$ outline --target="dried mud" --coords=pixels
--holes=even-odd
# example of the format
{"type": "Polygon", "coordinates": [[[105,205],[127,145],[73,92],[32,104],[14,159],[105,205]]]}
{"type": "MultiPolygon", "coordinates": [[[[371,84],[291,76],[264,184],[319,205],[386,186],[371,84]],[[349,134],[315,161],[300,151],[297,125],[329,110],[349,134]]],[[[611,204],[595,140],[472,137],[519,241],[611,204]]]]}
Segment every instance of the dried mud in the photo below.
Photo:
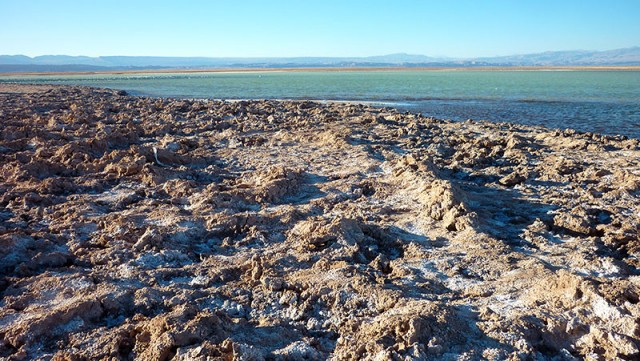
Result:
{"type": "Polygon", "coordinates": [[[76,87],[0,86],[0,358],[11,360],[39,359],[240,360],[348,359],[507,360],[638,359],[640,343],[639,300],[640,149],[638,140],[549,129],[471,121],[456,123],[360,105],[293,101],[215,101],[132,97],[123,92],[76,87]]]}

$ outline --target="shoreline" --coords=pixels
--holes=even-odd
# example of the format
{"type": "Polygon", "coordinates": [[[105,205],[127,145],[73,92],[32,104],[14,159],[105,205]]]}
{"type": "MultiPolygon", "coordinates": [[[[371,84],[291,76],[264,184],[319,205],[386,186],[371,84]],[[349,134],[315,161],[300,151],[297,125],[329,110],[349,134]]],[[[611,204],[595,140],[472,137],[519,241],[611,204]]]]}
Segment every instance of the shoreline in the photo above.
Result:
{"type": "Polygon", "coordinates": [[[53,76],[68,75],[99,75],[142,74],[151,74],[156,73],[160,74],[173,73],[179,74],[200,73],[262,73],[285,72],[355,72],[378,71],[382,72],[387,71],[463,71],[640,71],[640,66],[534,66],[494,67],[489,67],[376,67],[338,68],[334,67],[290,68],[220,68],[186,69],[173,68],[161,69],[135,70],[123,70],[52,72],[28,72],[0,73],[0,77],[19,76],[44,76],[49,75],[53,76]]]}
{"type": "MultiPolygon", "coordinates": [[[[147,97],[159,99],[166,99],[198,101],[218,101],[239,102],[268,100],[272,101],[285,102],[289,101],[296,102],[303,102],[307,101],[323,104],[337,104],[370,106],[380,108],[392,108],[401,113],[406,113],[421,114],[426,112],[416,109],[411,109],[415,107],[411,100],[370,100],[348,99],[331,99],[289,98],[258,99],[246,98],[216,98],[196,97],[174,96],[167,96],[139,93],[130,93],[129,95],[137,97],[147,97]]],[[[640,137],[627,134],[610,132],[603,132],[595,130],[561,127],[557,127],[541,124],[527,124],[509,121],[481,118],[470,120],[489,122],[494,124],[517,125],[534,128],[539,127],[554,131],[570,130],[580,134],[594,134],[598,136],[624,140],[631,139],[636,139],[640,140],[640,137]]],[[[101,87],[93,87],[82,85],[45,84],[41,83],[0,83],[0,95],[4,92],[8,92],[8,89],[32,89],[27,92],[38,92],[39,87],[43,87],[49,89],[53,89],[57,87],[74,87],[100,89],[108,90],[111,88],[101,87]]],[[[456,119],[444,117],[439,118],[459,123],[469,119],[459,117],[456,119]]],[[[428,100],[434,101],[451,100],[463,100],[461,99],[447,99],[433,98],[428,100]]],[[[521,100],[522,103],[530,103],[530,100],[521,100]]],[[[126,92],[125,88],[117,90],[126,92]]],[[[538,102],[548,102],[543,99],[538,102]]],[[[424,116],[431,116],[427,114],[424,116]]]]}
{"type": "Polygon", "coordinates": [[[562,353],[571,357],[634,358],[640,355],[637,319],[640,315],[640,140],[483,121],[449,122],[422,115],[364,105],[307,101],[243,100],[233,102],[129,96],[123,91],[75,86],[0,84],[0,226],[0,357],[74,359],[240,357],[260,359],[487,358],[549,358],[562,353]]]}

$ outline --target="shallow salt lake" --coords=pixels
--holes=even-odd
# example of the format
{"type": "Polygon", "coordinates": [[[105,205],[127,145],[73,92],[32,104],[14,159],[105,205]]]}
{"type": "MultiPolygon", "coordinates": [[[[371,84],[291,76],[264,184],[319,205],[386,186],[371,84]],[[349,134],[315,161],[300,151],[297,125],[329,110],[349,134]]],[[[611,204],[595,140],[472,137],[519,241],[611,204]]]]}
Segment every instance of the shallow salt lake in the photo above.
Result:
{"type": "Polygon", "coordinates": [[[582,131],[640,138],[640,71],[514,70],[488,71],[466,70],[384,70],[380,71],[301,71],[172,73],[11,76],[0,77],[0,82],[39,83],[95,86],[122,89],[132,94],[161,97],[209,98],[222,99],[305,99],[367,102],[380,106],[394,107],[404,111],[419,112],[434,117],[461,121],[471,119],[545,126],[552,128],[571,128],[582,131]]]}

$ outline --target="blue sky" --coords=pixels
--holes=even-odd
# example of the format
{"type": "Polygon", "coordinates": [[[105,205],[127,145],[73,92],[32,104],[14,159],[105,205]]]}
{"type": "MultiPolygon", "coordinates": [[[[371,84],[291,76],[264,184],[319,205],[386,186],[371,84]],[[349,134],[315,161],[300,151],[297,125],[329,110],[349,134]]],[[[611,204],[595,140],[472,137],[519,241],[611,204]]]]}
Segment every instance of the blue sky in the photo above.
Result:
{"type": "Polygon", "coordinates": [[[471,57],[505,55],[560,50],[606,50],[640,45],[640,0],[414,0],[324,0],[272,1],[212,0],[173,1],[153,0],[0,0],[0,54],[23,54],[31,56],[49,54],[84,55],[127,55],[237,57],[316,56],[359,56],[380,55],[401,52],[434,56],[471,57]]]}

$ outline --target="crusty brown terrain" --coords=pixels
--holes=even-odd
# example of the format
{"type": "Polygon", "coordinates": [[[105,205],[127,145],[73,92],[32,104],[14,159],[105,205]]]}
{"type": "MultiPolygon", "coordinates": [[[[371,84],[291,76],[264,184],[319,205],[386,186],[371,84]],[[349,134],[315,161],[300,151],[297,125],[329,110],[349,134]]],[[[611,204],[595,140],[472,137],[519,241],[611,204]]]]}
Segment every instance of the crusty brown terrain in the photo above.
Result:
{"type": "Polygon", "coordinates": [[[505,360],[639,359],[640,355],[640,258],[640,149],[638,140],[486,122],[457,123],[358,105],[287,101],[247,101],[177,100],[126,96],[124,92],[76,87],[0,86],[0,358],[11,360],[41,359],[238,360],[362,359],[505,360]]]}

